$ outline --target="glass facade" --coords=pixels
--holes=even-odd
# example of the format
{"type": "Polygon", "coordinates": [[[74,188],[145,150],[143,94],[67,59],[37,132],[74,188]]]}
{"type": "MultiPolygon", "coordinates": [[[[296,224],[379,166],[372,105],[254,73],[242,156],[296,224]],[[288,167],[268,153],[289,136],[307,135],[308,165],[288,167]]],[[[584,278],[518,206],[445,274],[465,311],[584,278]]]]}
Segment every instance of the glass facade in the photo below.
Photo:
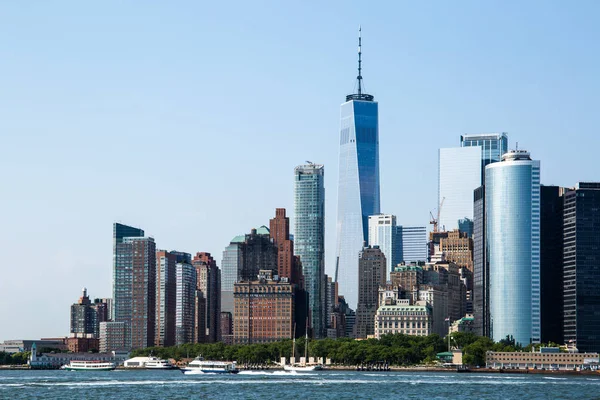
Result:
{"type": "Polygon", "coordinates": [[[419,261],[426,262],[428,253],[427,246],[427,231],[426,227],[414,227],[400,226],[402,243],[402,251],[403,261],[407,263],[412,262],[417,262],[419,261]]]}
{"type": "Polygon", "coordinates": [[[481,147],[469,147],[447,148],[439,149],[438,190],[438,204],[440,205],[438,226],[440,231],[450,231],[459,228],[459,220],[467,218],[473,220],[473,191],[481,185],[481,162],[482,158],[481,147]]]}
{"type": "Polygon", "coordinates": [[[368,232],[368,242],[369,246],[378,246],[380,250],[384,253],[386,260],[386,280],[390,280],[390,273],[393,267],[399,264],[403,260],[402,249],[402,229],[396,225],[396,216],[388,214],[381,214],[369,217],[368,232]]]}
{"type": "Polygon", "coordinates": [[[175,327],[175,339],[176,345],[188,343],[192,343],[194,339],[195,315],[195,302],[197,278],[196,268],[192,265],[188,263],[177,263],[175,267],[176,287],[175,327]]]}
{"type": "Polygon", "coordinates": [[[564,268],[563,272],[564,280],[564,339],[566,343],[575,344],[580,352],[600,352],[600,316],[598,311],[600,307],[600,183],[586,183],[582,182],[573,190],[567,191],[564,195],[564,268]]]}
{"type": "Polygon", "coordinates": [[[234,299],[233,295],[234,285],[237,281],[243,266],[243,247],[245,239],[244,235],[233,237],[230,243],[225,249],[223,253],[222,265],[221,294],[221,311],[234,313],[234,299]]]}
{"type": "Polygon", "coordinates": [[[473,232],[473,300],[474,325],[475,333],[480,336],[489,336],[489,265],[486,258],[485,241],[485,187],[481,186],[474,191],[474,209],[473,232]]]}
{"type": "Polygon", "coordinates": [[[300,257],[305,284],[305,288],[309,295],[309,304],[311,324],[315,338],[324,338],[327,324],[325,305],[326,304],[324,235],[325,221],[324,217],[325,209],[324,165],[310,164],[296,167],[294,172],[295,180],[294,202],[295,224],[294,242],[296,255],[300,257]]]}
{"type": "Polygon", "coordinates": [[[481,134],[469,134],[461,135],[461,147],[465,147],[478,146],[482,148],[482,180],[481,184],[483,184],[484,174],[485,168],[488,164],[501,161],[504,154],[508,152],[508,137],[506,133],[485,133],[481,134]]]}
{"type": "Polygon", "coordinates": [[[486,242],[490,281],[489,286],[490,328],[491,338],[496,341],[503,339],[509,335],[514,337],[515,341],[524,345],[539,342],[541,333],[540,318],[540,162],[532,160],[526,151],[514,151],[504,155],[502,162],[489,164],[486,168],[485,180],[486,230],[486,242]]]}
{"type": "Polygon", "coordinates": [[[372,95],[349,95],[341,107],[340,142],[338,200],[336,267],[335,281],[339,283],[340,293],[344,295],[350,308],[356,308],[358,296],[358,256],[364,245],[368,240],[368,217],[380,213],[379,147],[378,132],[378,103],[372,100],[372,95]]]}

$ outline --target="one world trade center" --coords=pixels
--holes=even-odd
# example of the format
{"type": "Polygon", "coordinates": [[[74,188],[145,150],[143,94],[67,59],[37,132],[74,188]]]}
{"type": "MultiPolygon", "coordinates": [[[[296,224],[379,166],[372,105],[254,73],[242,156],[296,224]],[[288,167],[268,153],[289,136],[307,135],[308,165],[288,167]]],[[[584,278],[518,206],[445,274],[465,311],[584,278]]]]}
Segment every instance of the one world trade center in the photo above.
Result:
{"type": "Polygon", "coordinates": [[[336,264],[335,279],[339,286],[339,291],[345,298],[351,308],[356,309],[358,297],[358,266],[359,254],[368,239],[368,216],[380,213],[379,151],[378,130],[378,104],[372,95],[364,93],[361,72],[361,35],[359,30],[357,92],[346,96],[346,101],[341,106],[338,200],[336,264]]]}

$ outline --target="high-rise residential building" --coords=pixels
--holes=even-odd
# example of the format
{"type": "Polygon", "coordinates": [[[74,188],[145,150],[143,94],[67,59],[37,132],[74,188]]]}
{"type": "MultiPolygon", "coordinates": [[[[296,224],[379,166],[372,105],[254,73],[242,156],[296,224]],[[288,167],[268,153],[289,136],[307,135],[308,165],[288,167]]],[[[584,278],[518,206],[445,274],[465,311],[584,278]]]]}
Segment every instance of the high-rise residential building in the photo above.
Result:
{"type": "Polygon", "coordinates": [[[195,316],[196,312],[195,307],[195,301],[197,281],[196,268],[186,260],[182,262],[178,262],[175,266],[176,296],[175,319],[175,344],[178,345],[194,342],[195,316]]]}
{"type": "Polygon", "coordinates": [[[233,286],[235,282],[242,281],[255,280],[259,270],[271,270],[277,273],[278,249],[270,235],[269,229],[264,225],[257,229],[252,229],[250,234],[242,235],[234,237],[223,253],[222,270],[221,297],[221,307],[222,311],[226,311],[233,312],[233,286]]]}
{"type": "Polygon", "coordinates": [[[308,296],[310,323],[315,338],[325,337],[327,324],[327,309],[323,308],[326,303],[325,258],[325,237],[324,233],[325,225],[325,204],[324,171],[323,165],[310,163],[305,165],[299,165],[294,170],[294,213],[295,223],[294,238],[295,254],[300,257],[304,279],[304,286],[308,296]]]}
{"type": "Polygon", "coordinates": [[[523,345],[540,342],[541,333],[540,316],[540,161],[532,160],[528,151],[516,150],[504,154],[501,162],[487,164],[485,174],[486,238],[487,256],[489,263],[489,278],[490,330],[492,339],[497,341],[510,336],[523,345]]]}
{"type": "Polygon", "coordinates": [[[423,262],[427,261],[427,238],[426,227],[415,227],[401,226],[402,250],[403,261],[406,263],[415,262],[423,262]]]}
{"type": "MultiPolygon", "coordinates": [[[[202,296],[205,300],[206,311],[204,313],[205,318],[204,327],[205,333],[204,337],[207,342],[216,342],[219,340],[220,332],[221,296],[221,272],[211,254],[206,252],[198,252],[190,263],[196,268],[197,285],[196,289],[201,292],[202,296]]],[[[202,327],[196,326],[195,330],[200,330],[202,327]]]]}
{"type": "Polygon", "coordinates": [[[540,244],[541,254],[540,258],[541,320],[541,339],[542,343],[554,342],[560,344],[564,343],[563,332],[563,304],[564,300],[563,289],[563,239],[564,193],[566,189],[558,186],[541,186],[540,237],[540,244]]]}
{"type": "Polygon", "coordinates": [[[130,323],[126,322],[106,321],[99,324],[99,339],[100,341],[99,345],[101,354],[113,351],[126,352],[131,351],[130,323]]]}
{"type": "Polygon", "coordinates": [[[91,335],[93,337],[97,337],[99,321],[98,321],[96,308],[95,308],[87,294],[87,288],[82,288],[82,294],[77,303],[72,304],[71,309],[71,325],[70,332],[72,336],[86,337],[87,335],[91,335]]]}
{"type": "Polygon", "coordinates": [[[356,307],[358,296],[358,254],[368,240],[368,217],[380,213],[379,145],[378,118],[378,104],[372,95],[363,93],[361,69],[361,39],[359,34],[359,57],[357,83],[357,93],[346,96],[346,102],[341,105],[339,172],[336,262],[335,281],[339,283],[339,291],[344,294],[349,307],[356,307]]]}
{"type": "Polygon", "coordinates": [[[368,229],[368,245],[373,246],[378,246],[384,254],[386,258],[386,280],[389,280],[390,273],[394,267],[403,261],[402,246],[402,227],[397,226],[396,221],[396,216],[389,214],[378,214],[380,215],[369,216],[368,229]]]}
{"type": "Polygon", "coordinates": [[[473,205],[472,198],[474,189],[481,186],[481,177],[482,171],[481,167],[482,159],[481,147],[460,147],[456,148],[439,148],[438,193],[439,219],[438,223],[439,231],[459,229],[459,221],[466,218],[473,219],[473,205]]]}
{"type": "Polygon", "coordinates": [[[234,303],[233,324],[234,344],[246,344],[267,343],[292,338],[294,334],[295,296],[294,284],[287,282],[279,281],[274,279],[272,270],[260,270],[257,280],[238,282],[234,284],[234,303]]]}
{"type": "Polygon", "coordinates": [[[124,336],[131,340],[130,347],[137,349],[155,345],[156,281],[156,246],[153,238],[143,236],[144,232],[142,230],[115,223],[113,230],[113,282],[114,316],[115,322],[123,322],[129,325],[129,335],[124,336]]]}
{"type": "Polygon", "coordinates": [[[220,341],[226,344],[233,344],[233,316],[231,312],[221,312],[220,319],[221,326],[220,331],[221,337],[220,341]]]}
{"type": "Polygon", "coordinates": [[[467,134],[461,135],[460,143],[462,147],[471,147],[476,146],[481,147],[482,173],[482,180],[481,184],[483,184],[484,174],[485,168],[488,164],[501,161],[503,156],[508,150],[508,138],[507,133],[483,133],[479,134],[467,134]]]}
{"type": "Polygon", "coordinates": [[[374,247],[368,246],[359,253],[359,292],[358,303],[356,313],[356,338],[366,338],[370,335],[374,335],[374,320],[378,305],[379,287],[386,284],[386,257],[379,247],[375,246],[374,247]]]}
{"type": "Polygon", "coordinates": [[[294,281],[295,269],[294,260],[294,242],[290,238],[290,232],[289,228],[290,224],[289,217],[286,216],[286,208],[277,208],[275,218],[270,219],[269,228],[270,236],[278,250],[277,255],[277,270],[280,278],[285,278],[292,282],[294,281]]]}
{"type": "Polygon", "coordinates": [[[144,230],[117,223],[113,223],[113,297],[112,310],[111,314],[114,321],[130,320],[131,316],[131,302],[132,304],[131,290],[133,283],[133,278],[131,266],[131,259],[130,246],[120,246],[124,238],[131,237],[144,237],[144,230]]]}
{"type": "Polygon", "coordinates": [[[489,326],[489,264],[486,256],[487,254],[485,236],[485,231],[486,227],[485,220],[485,187],[481,186],[474,191],[473,257],[473,298],[474,330],[477,335],[489,337],[490,333],[489,326]]]}
{"type": "Polygon", "coordinates": [[[176,298],[176,281],[175,266],[177,263],[177,255],[164,250],[158,250],[156,255],[156,323],[155,346],[171,346],[175,345],[175,320],[176,298]]]}
{"type": "Polygon", "coordinates": [[[598,334],[600,330],[600,316],[597,312],[600,308],[600,271],[598,267],[600,260],[600,182],[581,182],[573,189],[567,191],[564,195],[564,330],[564,340],[568,343],[575,344],[580,352],[600,352],[600,340],[598,334]]]}

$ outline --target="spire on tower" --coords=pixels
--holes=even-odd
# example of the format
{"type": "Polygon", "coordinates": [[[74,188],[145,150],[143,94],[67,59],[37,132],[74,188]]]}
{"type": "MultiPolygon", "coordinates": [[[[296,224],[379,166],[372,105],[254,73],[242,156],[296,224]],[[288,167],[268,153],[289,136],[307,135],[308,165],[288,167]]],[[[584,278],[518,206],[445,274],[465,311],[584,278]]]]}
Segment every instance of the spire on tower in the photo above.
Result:
{"type": "Polygon", "coordinates": [[[358,37],[358,65],[357,88],[357,93],[348,95],[346,97],[346,101],[354,100],[373,101],[374,97],[368,94],[363,94],[362,75],[362,30],[359,24],[358,37]]]}
{"type": "Polygon", "coordinates": [[[359,25],[358,46],[358,74],[357,78],[358,82],[358,95],[361,95],[362,93],[361,83],[362,79],[361,72],[361,26],[359,25]]]}

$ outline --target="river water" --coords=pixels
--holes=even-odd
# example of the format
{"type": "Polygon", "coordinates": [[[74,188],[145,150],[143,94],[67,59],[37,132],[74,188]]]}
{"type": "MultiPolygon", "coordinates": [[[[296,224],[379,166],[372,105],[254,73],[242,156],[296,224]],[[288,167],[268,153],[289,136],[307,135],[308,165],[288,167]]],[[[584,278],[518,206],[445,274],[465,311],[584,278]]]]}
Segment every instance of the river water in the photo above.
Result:
{"type": "Polygon", "coordinates": [[[144,399],[283,399],[434,399],[460,398],[477,399],[600,399],[600,376],[559,376],[496,374],[412,372],[375,372],[329,371],[306,373],[244,371],[236,375],[184,375],[178,371],[121,370],[102,372],[28,371],[0,371],[0,399],[144,399]]]}

